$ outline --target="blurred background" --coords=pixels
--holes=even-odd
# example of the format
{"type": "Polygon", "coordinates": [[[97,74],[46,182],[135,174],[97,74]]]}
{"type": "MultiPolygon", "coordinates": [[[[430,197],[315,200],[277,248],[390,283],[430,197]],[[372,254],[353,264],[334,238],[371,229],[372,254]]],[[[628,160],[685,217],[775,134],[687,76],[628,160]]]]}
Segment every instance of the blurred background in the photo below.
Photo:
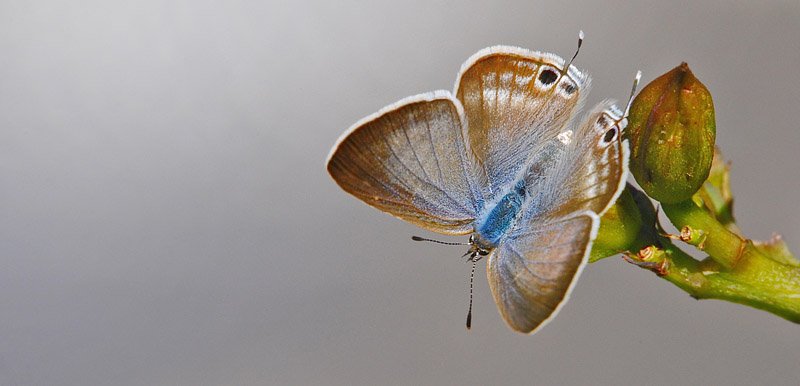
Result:
{"type": "Polygon", "coordinates": [[[575,64],[594,76],[589,106],[608,97],[625,100],[636,70],[643,70],[645,84],[685,60],[712,93],[716,107],[718,143],[733,164],[732,180],[738,223],[749,238],[767,239],[776,230],[800,254],[799,178],[800,4],[796,1],[483,1],[342,1],[83,1],[0,1],[0,385],[159,385],[708,384],[800,385],[800,326],[763,311],[715,300],[698,301],[652,274],[612,257],[587,267],[569,303],[552,323],[532,337],[511,332],[496,311],[481,263],[476,274],[473,330],[465,330],[470,265],[461,260],[463,248],[411,242],[411,234],[432,235],[362,204],[339,189],[324,170],[325,157],[339,135],[355,121],[403,97],[436,89],[451,89],[461,62],[486,45],[509,44],[571,57],[581,28],[587,37],[575,64]]]}

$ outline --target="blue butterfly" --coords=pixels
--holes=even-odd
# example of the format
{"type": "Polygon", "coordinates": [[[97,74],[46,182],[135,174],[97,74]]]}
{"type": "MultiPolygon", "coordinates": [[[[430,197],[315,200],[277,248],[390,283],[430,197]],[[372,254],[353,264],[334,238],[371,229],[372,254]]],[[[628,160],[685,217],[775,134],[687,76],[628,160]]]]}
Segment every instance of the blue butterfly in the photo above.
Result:
{"type": "Polygon", "coordinates": [[[352,125],[331,150],[326,169],[341,188],[371,206],[426,229],[448,235],[470,235],[468,255],[473,262],[488,255],[487,273],[490,286],[501,315],[513,330],[531,334],[546,324],[562,308],[587,261],[599,224],[599,217],[614,203],[625,185],[629,148],[621,134],[627,123],[626,116],[609,101],[599,103],[577,127],[571,123],[589,89],[589,77],[556,55],[506,46],[495,46],[481,50],[464,63],[455,83],[454,92],[436,91],[405,98],[352,125]]]}

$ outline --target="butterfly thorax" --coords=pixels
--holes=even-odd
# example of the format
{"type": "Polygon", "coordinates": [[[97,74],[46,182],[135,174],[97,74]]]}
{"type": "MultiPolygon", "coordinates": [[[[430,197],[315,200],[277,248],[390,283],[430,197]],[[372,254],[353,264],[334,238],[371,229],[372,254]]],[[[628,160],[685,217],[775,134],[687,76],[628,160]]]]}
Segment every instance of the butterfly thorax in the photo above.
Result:
{"type": "Polygon", "coordinates": [[[502,238],[514,224],[521,213],[526,197],[526,186],[524,180],[519,180],[507,193],[502,196],[492,205],[487,206],[485,210],[486,215],[481,218],[475,225],[474,238],[475,243],[482,248],[490,250],[497,246],[502,238]]]}

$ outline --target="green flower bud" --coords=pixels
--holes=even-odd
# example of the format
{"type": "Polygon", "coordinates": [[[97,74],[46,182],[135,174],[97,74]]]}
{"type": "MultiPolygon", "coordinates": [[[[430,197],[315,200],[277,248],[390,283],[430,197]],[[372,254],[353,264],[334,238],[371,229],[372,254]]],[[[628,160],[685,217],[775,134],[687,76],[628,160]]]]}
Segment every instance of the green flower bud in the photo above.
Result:
{"type": "Polygon", "coordinates": [[[656,79],[642,89],[631,105],[627,132],[631,145],[631,155],[630,170],[639,184],[649,196],[663,203],[675,203],[689,199],[702,185],[708,176],[714,152],[715,132],[714,108],[710,93],[700,81],[696,79],[686,63],[682,64],[656,79]]]}

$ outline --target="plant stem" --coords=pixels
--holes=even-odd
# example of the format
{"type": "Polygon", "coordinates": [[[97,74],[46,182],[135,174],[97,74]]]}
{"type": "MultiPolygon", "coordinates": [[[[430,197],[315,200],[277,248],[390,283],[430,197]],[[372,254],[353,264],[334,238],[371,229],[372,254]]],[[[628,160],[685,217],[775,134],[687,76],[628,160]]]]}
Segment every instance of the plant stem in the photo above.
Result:
{"type": "Polygon", "coordinates": [[[796,323],[800,323],[800,270],[779,263],[758,253],[749,241],[745,256],[733,270],[725,270],[715,259],[707,258],[702,261],[697,261],[677,247],[669,240],[661,240],[667,262],[666,273],[662,278],[674,284],[697,299],[719,299],[750,306],[770,312],[796,323]]]}
{"type": "Polygon", "coordinates": [[[691,199],[674,204],[662,204],[662,208],[673,224],[679,229],[688,226],[696,230],[702,230],[706,236],[704,246],[698,248],[706,252],[722,266],[729,269],[735,266],[742,258],[747,245],[747,241],[721,224],[710,213],[696,205],[691,199]]]}
{"type": "MultiPolygon", "coordinates": [[[[695,245],[711,255],[700,261],[696,260],[675,245],[671,239],[663,236],[652,204],[644,193],[628,185],[627,189],[635,203],[635,210],[628,205],[618,205],[617,212],[638,213],[636,221],[629,221],[630,215],[604,216],[601,220],[608,227],[615,227],[621,232],[635,225],[641,226],[635,237],[625,248],[628,261],[657,273],[662,278],[672,283],[697,299],[720,299],[749,306],[767,311],[796,323],[800,323],[800,265],[778,235],[768,242],[754,242],[741,237],[719,222],[709,213],[691,201],[662,205],[673,224],[680,228],[687,226],[700,232],[688,232],[703,235],[703,241],[695,245]],[[639,253],[650,248],[650,254],[639,253]]],[[[591,261],[596,261],[620,252],[601,248],[593,252],[591,261]]],[[[598,236],[598,245],[608,245],[612,242],[600,239],[611,233],[611,228],[598,236]]],[[[611,237],[610,241],[620,241],[611,237]]]]}

